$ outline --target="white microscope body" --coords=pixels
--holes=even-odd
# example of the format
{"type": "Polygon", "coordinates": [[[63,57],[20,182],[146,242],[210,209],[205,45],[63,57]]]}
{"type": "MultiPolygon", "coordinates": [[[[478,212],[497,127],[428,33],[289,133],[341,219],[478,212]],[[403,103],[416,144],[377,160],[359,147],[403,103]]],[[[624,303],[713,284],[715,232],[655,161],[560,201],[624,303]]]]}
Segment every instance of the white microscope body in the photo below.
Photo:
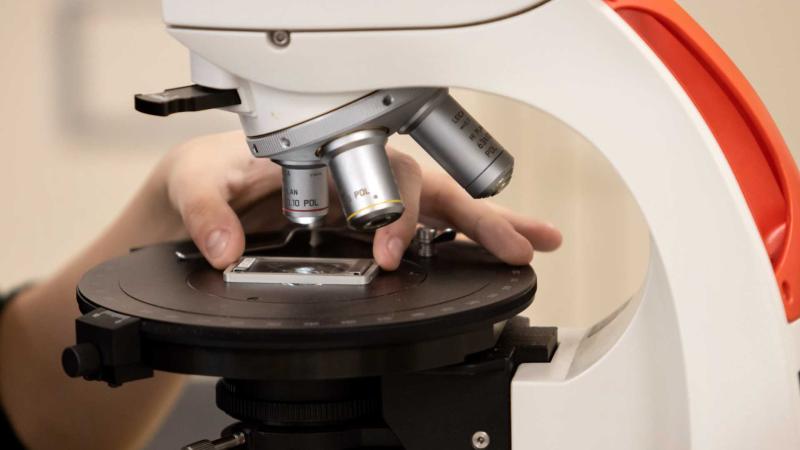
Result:
{"type": "Polygon", "coordinates": [[[788,321],[773,266],[742,191],[721,148],[695,104],[659,56],[613,8],[614,1],[589,0],[437,1],[374,2],[369,0],[282,2],[271,0],[164,0],[164,17],[171,34],[191,51],[193,82],[206,87],[237,90],[242,102],[228,109],[239,114],[247,136],[265,135],[314,118],[380,89],[415,87],[460,87],[508,97],[550,113],[581,133],[606,156],[630,189],[650,227],[652,243],[649,271],[641,291],[613,316],[589,330],[560,330],[560,346],[551,363],[521,365],[512,382],[512,445],[514,449],[743,449],[800,449],[800,320],[788,321]]]}

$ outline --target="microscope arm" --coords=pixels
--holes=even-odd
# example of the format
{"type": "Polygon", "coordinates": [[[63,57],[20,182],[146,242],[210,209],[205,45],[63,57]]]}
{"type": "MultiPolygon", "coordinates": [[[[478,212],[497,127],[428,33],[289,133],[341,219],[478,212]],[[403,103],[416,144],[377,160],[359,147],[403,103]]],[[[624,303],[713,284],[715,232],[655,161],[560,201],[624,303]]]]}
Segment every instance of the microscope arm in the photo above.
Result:
{"type": "Polygon", "coordinates": [[[790,323],[800,318],[800,301],[792,297],[792,292],[800,284],[800,181],[797,166],[769,112],[744,76],[711,37],[677,4],[669,0],[605,0],[608,4],[628,23],[651,48],[675,77],[697,108],[722,149],[746,200],[773,265],[777,281],[780,286],[787,318],[790,323]]]}

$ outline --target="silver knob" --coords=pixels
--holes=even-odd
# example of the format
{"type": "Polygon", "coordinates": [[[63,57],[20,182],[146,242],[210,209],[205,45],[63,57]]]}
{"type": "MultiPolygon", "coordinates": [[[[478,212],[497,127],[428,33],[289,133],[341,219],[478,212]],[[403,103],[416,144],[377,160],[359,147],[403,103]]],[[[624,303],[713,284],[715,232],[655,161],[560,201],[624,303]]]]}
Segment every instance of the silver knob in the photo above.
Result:
{"type": "Polygon", "coordinates": [[[441,231],[434,228],[426,227],[423,226],[417,229],[415,240],[419,256],[429,258],[435,255],[435,244],[454,240],[457,234],[455,230],[451,228],[447,228],[441,231]]]}

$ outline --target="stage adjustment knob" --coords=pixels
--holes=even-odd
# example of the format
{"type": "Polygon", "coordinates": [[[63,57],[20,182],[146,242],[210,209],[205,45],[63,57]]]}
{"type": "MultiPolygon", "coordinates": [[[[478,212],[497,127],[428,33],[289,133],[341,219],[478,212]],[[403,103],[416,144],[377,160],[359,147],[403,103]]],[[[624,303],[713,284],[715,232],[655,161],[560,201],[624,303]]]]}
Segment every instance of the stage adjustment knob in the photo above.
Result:
{"type": "Polygon", "coordinates": [[[90,343],[82,343],[66,348],[62,354],[62,366],[67,375],[71,377],[92,377],[98,374],[102,366],[100,354],[96,346],[90,343]]]}

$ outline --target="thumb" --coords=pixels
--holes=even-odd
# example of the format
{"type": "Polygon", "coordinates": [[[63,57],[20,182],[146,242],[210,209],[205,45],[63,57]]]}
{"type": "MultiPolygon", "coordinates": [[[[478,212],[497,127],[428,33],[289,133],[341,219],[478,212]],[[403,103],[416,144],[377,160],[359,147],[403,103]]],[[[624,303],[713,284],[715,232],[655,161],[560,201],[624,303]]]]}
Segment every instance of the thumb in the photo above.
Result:
{"type": "Polygon", "coordinates": [[[219,192],[213,190],[199,191],[191,189],[183,197],[176,199],[176,206],[180,213],[188,233],[198,248],[212,266],[218,269],[223,269],[241,257],[244,249],[244,231],[237,215],[219,192]]]}

